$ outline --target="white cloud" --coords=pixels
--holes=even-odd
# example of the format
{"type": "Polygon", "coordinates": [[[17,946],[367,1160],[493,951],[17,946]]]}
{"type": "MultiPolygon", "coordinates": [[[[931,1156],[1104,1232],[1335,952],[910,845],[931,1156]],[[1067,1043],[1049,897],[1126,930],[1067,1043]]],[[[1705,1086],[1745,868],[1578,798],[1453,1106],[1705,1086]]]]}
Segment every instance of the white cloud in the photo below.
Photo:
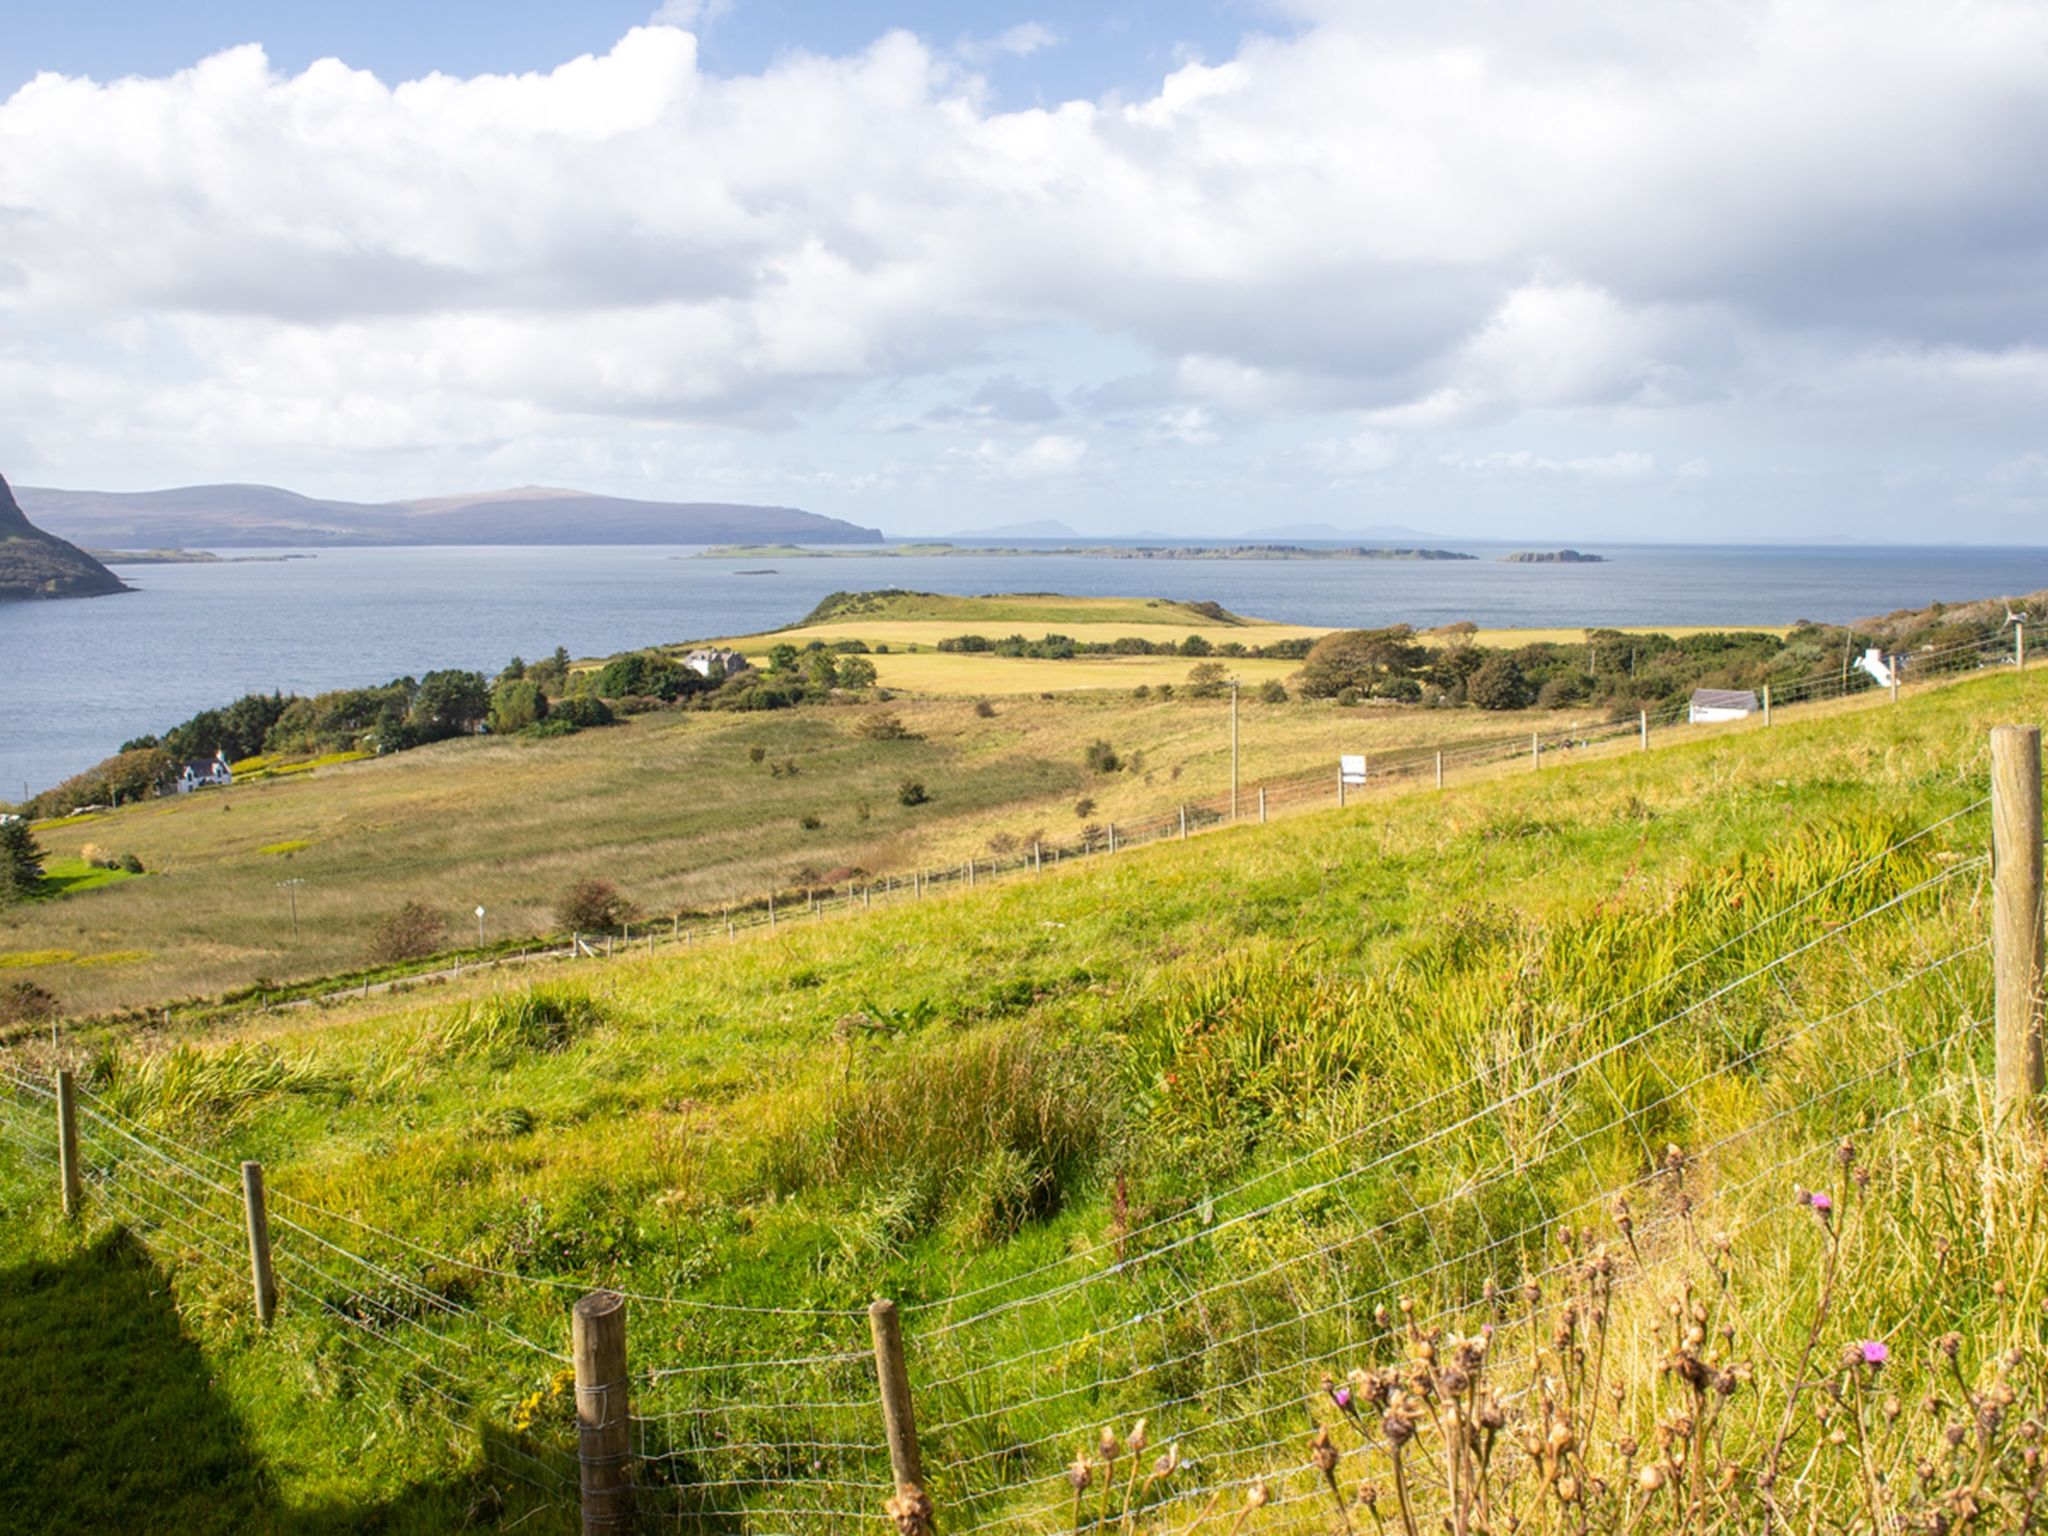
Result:
{"type": "Polygon", "coordinates": [[[1014,25],[993,37],[965,39],[956,48],[962,57],[974,62],[983,62],[998,56],[1027,57],[1058,45],[1062,39],[1051,29],[1035,20],[1014,25]]]}
{"type": "MultiPolygon", "coordinates": [[[[330,60],[285,76],[255,48],[234,49],[162,79],[37,78],[0,105],[0,419],[38,459],[160,477],[185,462],[242,467],[380,453],[401,464],[467,462],[510,445],[575,462],[631,462],[662,435],[769,429],[802,435],[856,393],[1043,356],[1047,389],[1065,403],[1114,378],[1150,378],[1153,395],[1012,451],[989,438],[991,474],[1052,473],[1136,462],[1111,447],[1205,440],[1268,418],[1301,418],[1299,470],[1368,473],[1397,437],[1440,457],[1470,428],[1510,429],[1549,472],[1624,480],[1655,472],[1647,454],[1576,459],[1555,441],[1685,412],[1687,451],[1735,463],[1729,440],[1821,424],[1849,463],[1874,431],[1992,432],[1973,464],[2018,454],[2048,397],[2048,206],[2036,150],[2048,137],[2048,7],[1994,0],[1949,13],[1906,0],[1757,0],[1626,10],[1573,0],[1526,15],[1472,0],[1424,8],[1301,1],[1299,37],[1250,37],[1230,59],[1178,66],[1148,94],[1001,112],[954,52],[896,31],[843,58],[792,52],[754,76],[707,74],[693,38],[727,0],[666,0],[652,25],[548,72],[388,83],[330,60]]],[[[1058,40],[1033,21],[972,45],[980,57],[1030,57],[1058,40]]],[[[976,402],[968,429],[1028,418],[976,402]]]]}
{"type": "Polygon", "coordinates": [[[1448,463],[1470,472],[1485,475],[1569,475],[1602,482],[1632,482],[1650,479],[1657,473],[1657,461],[1653,455],[1632,451],[1620,451],[1602,456],[1579,457],[1561,460],[1522,450],[1491,453],[1468,459],[1446,459],[1448,463]]]}
{"type": "Polygon", "coordinates": [[[1016,480],[1040,480],[1068,476],[1078,471],[1089,450],[1087,441],[1065,434],[1046,434],[1015,450],[989,439],[982,440],[974,452],[974,461],[984,474],[1016,480]]]}
{"type": "Polygon", "coordinates": [[[1189,406],[1158,413],[1154,419],[1154,436],[1161,440],[1174,442],[1187,446],[1208,446],[1218,441],[1214,414],[1204,406],[1189,406]]]}
{"type": "Polygon", "coordinates": [[[699,33],[731,13],[733,0],[662,0],[649,17],[650,24],[671,26],[699,33]]]}
{"type": "Polygon", "coordinates": [[[1363,428],[1343,438],[1319,440],[1310,448],[1316,461],[1326,470],[1336,475],[1370,475],[1393,467],[1400,459],[1399,441],[1394,435],[1369,428],[1363,428]]]}

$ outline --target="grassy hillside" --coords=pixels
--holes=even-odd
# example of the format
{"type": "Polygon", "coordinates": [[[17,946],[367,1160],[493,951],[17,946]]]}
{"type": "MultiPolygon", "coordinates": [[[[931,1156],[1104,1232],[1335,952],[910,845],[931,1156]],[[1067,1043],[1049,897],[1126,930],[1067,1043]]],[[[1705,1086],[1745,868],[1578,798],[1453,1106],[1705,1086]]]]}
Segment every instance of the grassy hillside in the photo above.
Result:
{"type": "MultiPolygon", "coordinates": [[[[1006,699],[986,719],[965,699],[921,698],[766,713],[654,714],[564,740],[468,739],[44,825],[37,835],[51,857],[76,862],[85,848],[135,854],[150,873],[112,888],[0,910],[0,970],[38,983],[74,1011],[104,1010],[349,969],[366,961],[378,926],[404,901],[422,901],[447,919],[451,943],[474,936],[473,906],[486,905],[492,938],[554,931],[553,904],[572,881],[602,875],[653,917],[747,899],[855,870],[894,876],[988,852],[990,839],[1071,838],[1085,825],[1152,815],[1229,787],[1228,700],[1135,700],[1123,693],[1006,699]],[[1098,738],[1113,744],[1125,766],[1107,775],[1086,768],[1084,750],[1098,738]],[[902,720],[908,739],[877,741],[862,735],[863,722],[885,712],[902,720]],[[898,791],[906,778],[926,785],[929,802],[906,808],[898,791]],[[281,880],[301,879],[297,941],[281,880]]],[[[1246,701],[1240,707],[1240,779],[1248,797],[1262,781],[1333,768],[1339,752],[1454,743],[1523,729],[1521,716],[1246,701]]],[[[1096,663],[930,655],[876,660],[939,663],[982,676],[1008,667],[1060,669],[1062,682],[1096,663]]],[[[1189,664],[1177,658],[1132,658],[1165,663],[1182,679],[1189,664]]]]}
{"type": "MultiPolygon", "coordinates": [[[[1698,1475],[1754,1492],[1767,1463],[1807,1529],[1855,1526],[1879,1452],[1847,1451],[1846,1412],[1886,1440],[1903,1499],[1923,1440],[1988,1501],[2037,1403],[2048,1233],[2037,1142],[1985,1129],[1984,738],[1989,724],[2048,712],[2048,678],[1995,675],[1876,709],[1226,832],[1008,886],[669,959],[576,965],[537,985],[447,987],[407,1001],[266,1018],[208,1038],[96,1036],[68,1047],[96,1106],[87,1155],[114,1176],[75,1231],[54,1216],[40,1100],[4,1110],[0,1302],[19,1338],[52,1286],[175,1298],[129,1390],[208,1383],[196,1442],[226,1492],[183,1529],[352,1510],[396,1530],[569,1528],[544,1491],[562,1469],[569,1401],[557,1370],[567,1296],[598,1281],[631,1289],[647,1502],[734,1530],[872,1529],[883,1486],[859,1307],[878,1290],[902,1301],[943,1529],[1066,1527],[1073,1496],[1059,1469],[1106,1424],[1143,1415],[1193,1463],[1140,1502],[1186,1494],[1183,1521],[1234,1478],[1269,1475],[1283,1499],[1254,1526],[1331,1523],[1306,1442],[1317,1420],[1345,1428],[1321,1374],[1397,1362],[1401,1298],[1461,1332],[1496,1324],[1503,1372],[1575,1288],[1600,1288],[1601,1376],[1561,1359],[1607,1421],[1576,1420],[1608,1509],[1671,1444],[1673,1352],[1709,1355],[1733,1384],[1698,1475]],[[286,1308],[270,1337],[248,1325],[230,1180],[237,1158],[261,1157],[285,1219],[286,1308]],[[1980,1433],[1967,1395],[2008,1378],[2018,1403],[1980,1433]],[[1833,1366],[1856,1341],[1890,1342],[1882,1380],[1833,1366]],[[1707,1309],[1699,1343],[1662,1333],[1670,1297],[1707,1309]],[[1873,1392],[1950,1404],[1897,1426],[1884,1418],[1873,1392]],[[183,1174],[140,1150],[175,1136],[183,1174]],[[1541,1302],[1515,1299],[1523,1276],[1549,1277],[1541,1302]],[[1558,1223],[1603,1234],[1558,1250],[1558,1223]],[[123,1213],[145,1254],[108,1236],[123,1213]]],[[[111,1484],[17,1455],[0,1473],[14,1504],[140,1524],[192,1485],[176,1450],[141,1436],[111,1484]]],[[[1388,1482],[1383,1448],[1346,1450],[1344,1476],[1388,1482]]],[[[1121,1506],[1132,1456],[1091,1475],[1121,1506]]],[[[1701,1529],[1661,1513],[1595,1529],[1701,1529]]]]}

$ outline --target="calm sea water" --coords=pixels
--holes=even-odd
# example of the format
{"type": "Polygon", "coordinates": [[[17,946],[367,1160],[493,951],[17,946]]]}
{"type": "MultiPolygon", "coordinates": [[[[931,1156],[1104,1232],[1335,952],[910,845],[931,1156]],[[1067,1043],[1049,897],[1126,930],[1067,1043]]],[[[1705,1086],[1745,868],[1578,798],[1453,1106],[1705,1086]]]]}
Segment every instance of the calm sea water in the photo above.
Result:
{"type": "Polygon", "coordinates": [[[894,587],[970,594],[1019,590],[1217,600],[1233,610],[1284,621],[1341,626],[1473,620],[1483,625],[1779,624],[1801,618],[1844,620],[1907,606],[2048,588],[2048,549],[1598,546],[1610,563],[1573,566],[1504,565],[1501,548],[1472,545],[1475,562],[1126,561],[1069,556],[860,557],[762,562],[774,575],[739,576],[735,562],[688,559],[689,549],[617,547],[322,550],[306,561],[124,568],[131,596],[0,607],[0,798],[50,784],[93,763],[127,740],[253,690],[307,691],[379,682],[448,665],[495,669],[516,653],[533,659],[560,644],[583,656],[661,642],[759,631],[795,621],[831,590],[894,587]]]}

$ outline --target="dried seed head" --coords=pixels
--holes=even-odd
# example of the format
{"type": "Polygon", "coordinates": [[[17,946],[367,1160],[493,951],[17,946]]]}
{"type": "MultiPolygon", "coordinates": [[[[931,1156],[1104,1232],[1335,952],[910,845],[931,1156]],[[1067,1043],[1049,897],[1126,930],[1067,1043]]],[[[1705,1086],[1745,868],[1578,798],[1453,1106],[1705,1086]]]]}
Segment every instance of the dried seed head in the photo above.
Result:
{"type": "Polygon", "coordinates": [[[1311,1443],[1311,1461],[1327,1477],[1333,1474],[1339,1458],[1339,1453],[1326,1428],[1319,1428],[1311,1443]]]}
{"type": "Polygon", "coordinates": [[[1148,1443],[1146,1434],[1147,1420],[1142,1417],[1135,1421],[1126,1439],[1126,1447],[1134,1455],[1142,1452],[1148,1443]]]}
{"type": "Polygon", "coordinates": [[[1120,1443],[1112,1427],[1106,1425],[1101,1431],[1098,1444],[1100,1454],[1105,1464],[1113,1464],[1119,1455],[1121,1450],[1120,1443]]]}
{"type": "Polygon", "coordinates": [[[1644,1493],[1655,1493],[1665,1485],[1666,1475],[1664,1467],[1658,1463],[1651,1463],[1640,1470],[1637,1477],[1638,1486],[1644,1493]]]}
{"type": "Polygon", "coordinates": [[[1270,1501],[1270,1492],[1265,1482],[1261,1480],[1253,1483],[1247,1492],[1244,1506],[1248,1509],[1256,1509],[1264,1507],[1270,1501]]]}
{"type": "Polygon", "coordinates": [[[1093,1471],[1092,1464],[1088,1458],[1088,1450],[1084,1445],[1077,1453],[1075,1460],[1066,1469],[1067,1480],[1077,1493],[1089,1487],[1093,1480],[1093,1471]]]}
{"type": "Polygon", "coordinates": [[[1171,1443],[1162,1454],[1156,1459],[1152,1469],[1151,1478],[1156,1481],[1170,1477],[1180,1467],[1180,1455],[1177,1443],[1171,1443]]]}

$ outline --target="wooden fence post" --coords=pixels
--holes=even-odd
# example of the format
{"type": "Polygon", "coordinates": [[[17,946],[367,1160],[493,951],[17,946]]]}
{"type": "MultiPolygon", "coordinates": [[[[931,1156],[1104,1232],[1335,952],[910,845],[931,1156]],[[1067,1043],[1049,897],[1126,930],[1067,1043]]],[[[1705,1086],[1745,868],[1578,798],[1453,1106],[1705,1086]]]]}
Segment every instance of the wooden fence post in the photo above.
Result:
{"type": "Polygon", "coordinates": [[[1439,790],[1443,789],[1443,754],[1440,750],[1435,753],[1435,788],[1439,790]]]}
{"type": "Polygon", "coordinates": [[[1887,667],[1890,679],[1890,702],[1895,704],[1899,701],[1900,687],[1900,670],[1897,655],[1886,656],[1887,667]]]}
{"type": "Polygon", "coordinates": [[[1649,730],[1647,718],[1647,709],[1639,710],[1639,727],[1640,749],[1646,753],[1649,749],[1649,730]]]}
{"type": "Polygon", "coordinates": [[[1995,984],[1996,1102],[2001,1115],[2029,1102],[2043,1087],[2042,1037],[2044,937],[2040,729],[2036,727],[2006,725],[1991,732],[1994,907],[1993,912],[1993,955],[1995,984]]]}
{"type": "Polygon", "coordinates": [[[79,1165],[74,1081],[70,1070],[59,1069],[56,1076],[59,1143],[59,1156],[63,1214],[67,1217],[77,1217],[82,1205],[82,1179],[79,1165]]]}
{"type": "Polygon", "coordinates": [[[771,930],[777,926],[777,915],[773,893],[770,892],[767,899],[768,922],[771,930]]]}
{"type": "Polygon", "coordinates": [[[1117,836],[1115,824],[1112,820],[1108,825],[1108,852],[1114,854],[1117,850],[1117,836]]]}
{"type": "Polygon", "coordinates": [[[1260,825],[1267,821],[1266,796],[1266,787],[1262,784],[1258,789],[1258,813],[1260,825]]]}
{"type": "Polygon", "coordinates": [[[275,1312],[277,1293],[272,1263],[263,1172],[260,1162],[246,1161],[241,1164],[245,1211],[245,1223],[250,1256],[255,1311],[260,1325],[266,1328],[271,1325],[275,1312]]]}
{"type": "Polygon", "coordinates": [[[1341,768],[1337,778],[1337,801],[1339,809],[1346,805],[1346,783],[1341,768]]]}
{"type": "Polygon", "coordinates": [[[1034,874],[1042,871],[1042,845],[1040,840],[1034,840],[1033,851],[1033,864],[1034,874]]]}
{"type": "Polygon", "coordinates": [[[631,1468],[625,1300],[615,1293],[602,1291],[581,1297],[572,1308],[572,1351],[575,1380],[582,1528],[586,1536],[615,1532],[629,1527],[634,1510],[631,1468]]]}
{"type": "Polygon", "coordinates": [[[2015,625],[2015,638],[2016,666],[2019,671],[2024,671],[2027,663],[2026,646],[2026,634],[2025,621],[2015,625]]]}
{"type": "Polygon", "coordinates": [[[1541,764],[1540,755],[1540,737],[1539,733],[1532,732],[1531,747],[1532,763],[1533,767],[1540,769],[1541,764]]]}
{"type": "Polygon", "coordinates": [[[923,1490],[924,1479],[903,1349],[899,1317],[893,1301],[878,1298],[869,1309],[884,1426],[898,1500],[910,1500],[921,1516],[920,1525],[929,1531],[931,1511],[923,1490]]]}
{"type": "Polygon", "coordinates": [[[1184,842],[1188,836],[1188,825],[1187,808],[1184,802],[1179,808],[1180,828],[1180,837],[1184,842]]]}

